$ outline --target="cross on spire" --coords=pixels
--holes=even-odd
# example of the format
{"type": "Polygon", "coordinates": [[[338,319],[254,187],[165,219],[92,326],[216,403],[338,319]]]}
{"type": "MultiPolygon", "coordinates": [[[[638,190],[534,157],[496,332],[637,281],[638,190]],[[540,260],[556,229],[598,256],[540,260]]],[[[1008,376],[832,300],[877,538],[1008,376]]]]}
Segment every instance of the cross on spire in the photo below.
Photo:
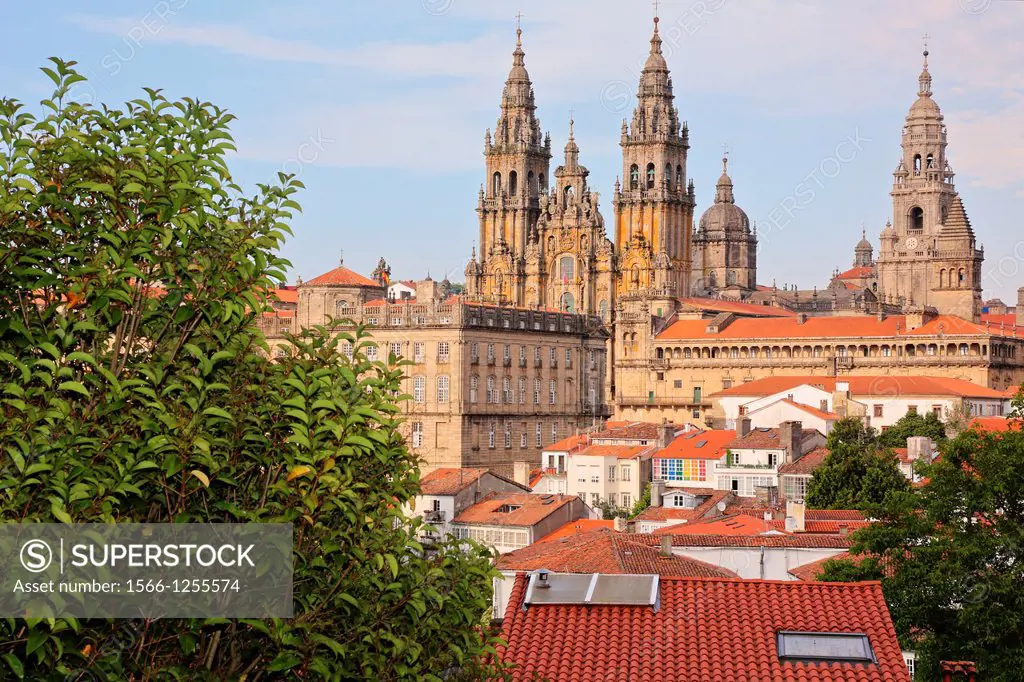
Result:
{"type": "Polygon", "coordinates": [[[656,23],[659,16],[659,7],[662,0],[652,0],[652,4],[654,9],[654,16],[656,23]]]}
{"type": "Polygon", "coordinates": [[[516,15],[517,25],[517,29],[521,29],[521,20],[523,16],[522,12],[518,11],[516,15]]]}
{"type": "Polygon", "coordinates": [[[927,55],[928,51],[928,42],[931,36],[926,32],[922,37],[924,43],[924,47],[925,55],[927,55]]]}
{"type": "Polygon", "coordinates": [[[730,151],[730,149],[728,143],[723,143],[722,147],[723,149],[723,156],[727,157],[730,151]]]}

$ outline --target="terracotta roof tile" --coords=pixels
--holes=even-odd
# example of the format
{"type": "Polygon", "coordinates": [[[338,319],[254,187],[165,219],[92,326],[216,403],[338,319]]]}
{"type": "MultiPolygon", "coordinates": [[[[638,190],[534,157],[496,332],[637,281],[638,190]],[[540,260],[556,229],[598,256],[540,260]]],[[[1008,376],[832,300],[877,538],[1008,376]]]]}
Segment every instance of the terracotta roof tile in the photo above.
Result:
{"type": "Polygon", "coordinates": [[[826,420],[838,420],[840,416],[835,413],[822,410],[818,408],[791,400],[787,398],[781,401],[785,403],[801,410],[813,416],[826,420]]]}
{"type": "Polygon", "coordinates": [[[845,376],[841,377],[815,376],[772,376],[737,385],[715,393],[711,397],[743,396],[764,397],[805,385],[813,386],[830,393],[834,392],[837,381],[847,383],[853,396],[952,396],[983,398],[999,398],[1004,396],[998,391],[965,380],[941,377],[884,375],[880,376],[845,376]]]}
{"type": "MultiPolygon", "coordinates": [[[[658,437],[661,424],[650,422],[617,422],[606,424],[605,430],[590,435],[591,441],[598,440],[653,440],[658,437]]],[[[677,430],[683,428],[676,426],[677,430]]]]}
{"type": "Polygon", "coordinates": [[[614,456],[620,459],[631,459],[650,454],[653,446],[635,445],[592,445],[572,454],[574,457],[585,456],[602,456],[600,457],[614,456]]]}
{"type": "Polygon", "coordinates": [[[836,278],[841,280],[852,279],[861,279],[873,277],[875,275],[874,268],[867,266],[857,266],[839,274],[836,278]]]}
{"type": "Polygon", "coordinates": [[[763,517],[741,514],[738,515],[702,520],[656,530],[653,534],[689,535],[755,536],[780,529],[775,527],[771,521],[765,521],[763,517]]]}
{"type": "Polygon", "coordinates": [[[850,559],[852,555],[848,552],[842,552],[842,553],[831,556],[790,569],[788,573],[800,580],[805,581],[816,581],[824,568],[824,564],[828,561],[833,560],[846,560],[850,559]]]}
{"type": "Polygon", "coordinates": [[[821,446],[813,449],[792,463],[783,464],[779,469],[779,474],[782,475],[788,474],[793,475],[811,475],[821,465],[830,452],[826,447],[821,446]]]}
{"type": "Polygon", "coordinates": [[[665,448],[655,452],[654,457],[660,459],[701,459],[716,460],[721,458],[725,453],[726,446],[735,439],[736,430],[701,430],[688,431],[676,436],[672,442],[665,448]]]}
{"type": "Polygon", "coordinates": [[[587,443],[587,434],[578,434],[570,436],[548,446],[543,448],[543,452],[568,452],[587,443]]]}
{"type": "MultiPolygon", "coordinates": [[[[805,533],[826,534],[841,534],[844,526],[848,532],[852,532],[861,528],[871,525],[872,521],[862,520],[813,520],[805,518],[805,533]]],[[[769,522],[775,530],[785,530],[785,519],[776,519],[769,522]]]]}
{"type": "Polygon", "coordinates": [[[298,299],[298,290],[294,287],[284,287],[275,289],[273,296],[274,298],[283,303],[297,303],[298,299]]]}
{"type": "Polygon", "coordinates": [[[495,568],[506,571],[546,569],[550,571],[564,573],[653,574],[677,576],[710,577],[736,577],[735,573],[711,564],[681,556],[664,557],[660,556],[660,548],[636,540],[636,535],[617,532],[606,528],[557,538],[550,542],[548,538],[527,547],[501,555],[496,561],[495,568]]]}
{"type": "Polygon", "coordinates": [[[741,681],[805,682],[910,682],[910,678],[879,582],[842,583],[663,577],[659,585],[660,607],[605,605],[523,605],[528,577],[521,573],[514,584],[501,635],[508,645],[498,648],[499,657],[515,666],[510,674],[514,682],[542,679],[558,682],[624,681],[737,682],[741,681]],[[780,631],[863,633],[867,636],[877,662],[855,664],[780,660],[776,638],[780,631]]]}
{"type": "Polygon", "coordinates": [[[975,417],[970,423],[970,427],[985,432],[992,432],[1021,431],[1024,424],[1021,420],[1014,420],[1003,417],[975,417]]]}
{"type": "Polygon", "coordinates": [[[552,532],[536,541],[539,542],[549,542],[555,540],[560,540],[564,538],[589,533],[601,529],[613,530],[614,526],[614,520],[592,519],[577,519],[577,520],[569,522],[552,532]]]}
{"type": "Polygon", "coordinates": [[[741,315],[760,317],[795,317],[796,313],[785,309],[766,305],[759,305],[734,301],[693,297],[680,300],[682,304],[696,309],[721,312],[729,312],[741,315]]]}
{"type": "Polygon", "coordinates": [[[357,286],[381,288],[380,284],[345,267],[341,266],[304,283],[304,286],[357,286]]]}
{"type": "Polygon", "coordinates": [[[560,495],[538,495],[527,493],[490,493],[479,502],[463,510],[452,522],[464,524],[531,527],[567,505],[579,500],[578,496],[560,495]]]}
{"type": "MultiPolygon", "coordinates": [[[[763,535],[749,536],[677,533],[671,531],[684,528],[689,524],[682,524],[659,529],[660,535],[673,535],[673,545],[679,547],[785,547],[846,549],[853,545],[849,536],[807,533],[786,535],[763,535]]],[[[637,537],[649,537],[654,541],[658,540],[657,536],[644,534],[637,537]]]]}
{"type": "Polygon", "coordinates": [[[455,495],[471,485],[489,471],[483,468],[439,468],[431,472],[422,478],[420,482],[421,490],[420,495],[455,495]]]}

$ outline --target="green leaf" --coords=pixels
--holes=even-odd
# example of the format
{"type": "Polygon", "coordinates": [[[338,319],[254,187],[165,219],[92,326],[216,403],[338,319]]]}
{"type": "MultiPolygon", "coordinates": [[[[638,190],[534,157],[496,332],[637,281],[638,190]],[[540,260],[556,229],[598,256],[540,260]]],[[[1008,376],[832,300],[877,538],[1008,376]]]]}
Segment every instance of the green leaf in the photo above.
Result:
{"type": "Polygon", "coordinates": [[[195,477],[202,483],[204,487],[209,488],[210,484],[210,480],[208,476],[203,472],[199,470],[191,470],[190,475],[195,477]]]}
{"type": "Polygon", "coordinates": [[[279,672],[293,668],[301,662],[301,658],[290,652],[280,652],[275,658],[265,669],[269,672],[279,672]]]}
{"type": "Polygon", "coordinates": [[[15,675],[20,679],[24,679],[24,668],[22,662],[13,653],[9,653],[2,656],[15,675]]]}
{"type": "Polygon", "coordinates": [[[86,397],[90,397],[90,395],[86,388],[81,382],[75,381],[66,381],[58,384],[58,389],[61,390],[71,391],[82,395],[86,397]]]}

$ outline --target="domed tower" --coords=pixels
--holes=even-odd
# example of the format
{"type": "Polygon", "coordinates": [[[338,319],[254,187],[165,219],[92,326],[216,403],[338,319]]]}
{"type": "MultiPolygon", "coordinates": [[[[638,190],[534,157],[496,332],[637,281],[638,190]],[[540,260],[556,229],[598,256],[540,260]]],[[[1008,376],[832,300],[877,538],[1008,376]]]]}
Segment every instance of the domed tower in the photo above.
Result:
{"type": "Polygon", "coordinates": [[[689,146],[687,127],[681,123],[674,101],[672,81],[662,49],[656,16],[650,51],[641,75],[632,123],[622,122],[623,177],[621,186],[617,184],[613,199],[615,218],[615,242],[620,255],[620,271],[616,295],[631,295],[668,300],[687,294],[690,269],[690,237],[693,227],[693,197],[687,186],[686,163],[689,146]],[[670,262],[670,274],[663,288],[655,279],[655,260],[662,252],[670,262]]]}
{"type": "Polygon", "coordinates": [[[980,319],[982,250],[976,248],[974,235],[953,182],[954,174],[947,158],[947,131],[940,108],[932,97],[932,79],[928,67],[928,50],[925,48],[923,69],[919,77],[918,97],[909,110],[902,133],[902,157],[895,172],[891,194],[893,201],[893,225],[883,237],[877,264],[880,292],[887,298],[936,308],[938,312],[976,321],[980,319]]]}
{"type": "Polygon", "coordinates": [[[714,294],[734,298],[744,298],[756,289],[756,262],[757,240],[746,214],[735,202],[732,181],[727,171],[728,157],[723,157],[723,171],[717,183],[714,204],[703,213],[693,237],[691,291],[694,295],[703,296],[714,294]]]}
{"type": "Polygon", "coordinates": [[[874,267],[873,250],[873,246],[866,238],[866,231],[862,229],[862,238],[857,244],[854,251],[855,255],[854,262],[854,267],[874,267]]]}
{"type": "Polygon", "coordinates": [[[535,229],[540,210],[539,197],[547,191],[551,146],[550,135],[542,135],[540,122],[537,117],[534,91],[525,63],[521,28],[517,28],[517,40],[511,69],[502,94],[501,111],[493,136],[488,129],[485,138],[486,180],[480,191],[477,210],[480,226],[480,277],[475,281],[467,281],[469,293],[482,299],[522,305],[525,295],[523,260],[529,236],[535,229]]]}

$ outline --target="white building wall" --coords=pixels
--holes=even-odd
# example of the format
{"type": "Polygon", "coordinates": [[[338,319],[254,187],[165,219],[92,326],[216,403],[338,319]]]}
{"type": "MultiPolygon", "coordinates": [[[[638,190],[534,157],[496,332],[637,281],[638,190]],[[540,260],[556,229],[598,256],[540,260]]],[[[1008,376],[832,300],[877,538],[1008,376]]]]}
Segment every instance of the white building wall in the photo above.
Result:
{"type": "Polygon", "coordinates": [[[635,503],[642,493],[641,468],[640,461],[633,459],[621,459],[611,456],[572,455],[568,459],[566,482],[568,494],[578,496],[585,494],[584,502],[594,507],[594,494],[598,495],[601,502],[607,501],[610,495],[614,495],[616,506],[622,507],[622,493],[629,494],[629,506],[635,503]],[[609,469],[614,465],[616,472],[615,481],[609,481],[609,469]],[[623,480],[623,468],[628,471],[628,480],[623,480]]]}
{"type": "Polygon", "coordinates": [[[737,573],[741,578],[791,581],[798,580],[788,571],[809,563],[835,556],[846,550],[839,549],[827,549],[760,547],[681,547],[677,546],[672,549],[675,554],[706,562],[737,573]]]}
{"type": "MultiPolygon", "coordinates": [[[[835,421],[822,418],[800,409],[780,399],[775,402],[749,412],[745,416],[749,417],[752,428],[775,428],[787,421],[800,421],[804,429],[816,430],[823,434],[827,435],[835,421]]],[[[816,403],[810,406],[818,408],[820,404],[816,403]]],[[[831,407],[831,399],[829,399],[829,407],[831,407]]]]}

